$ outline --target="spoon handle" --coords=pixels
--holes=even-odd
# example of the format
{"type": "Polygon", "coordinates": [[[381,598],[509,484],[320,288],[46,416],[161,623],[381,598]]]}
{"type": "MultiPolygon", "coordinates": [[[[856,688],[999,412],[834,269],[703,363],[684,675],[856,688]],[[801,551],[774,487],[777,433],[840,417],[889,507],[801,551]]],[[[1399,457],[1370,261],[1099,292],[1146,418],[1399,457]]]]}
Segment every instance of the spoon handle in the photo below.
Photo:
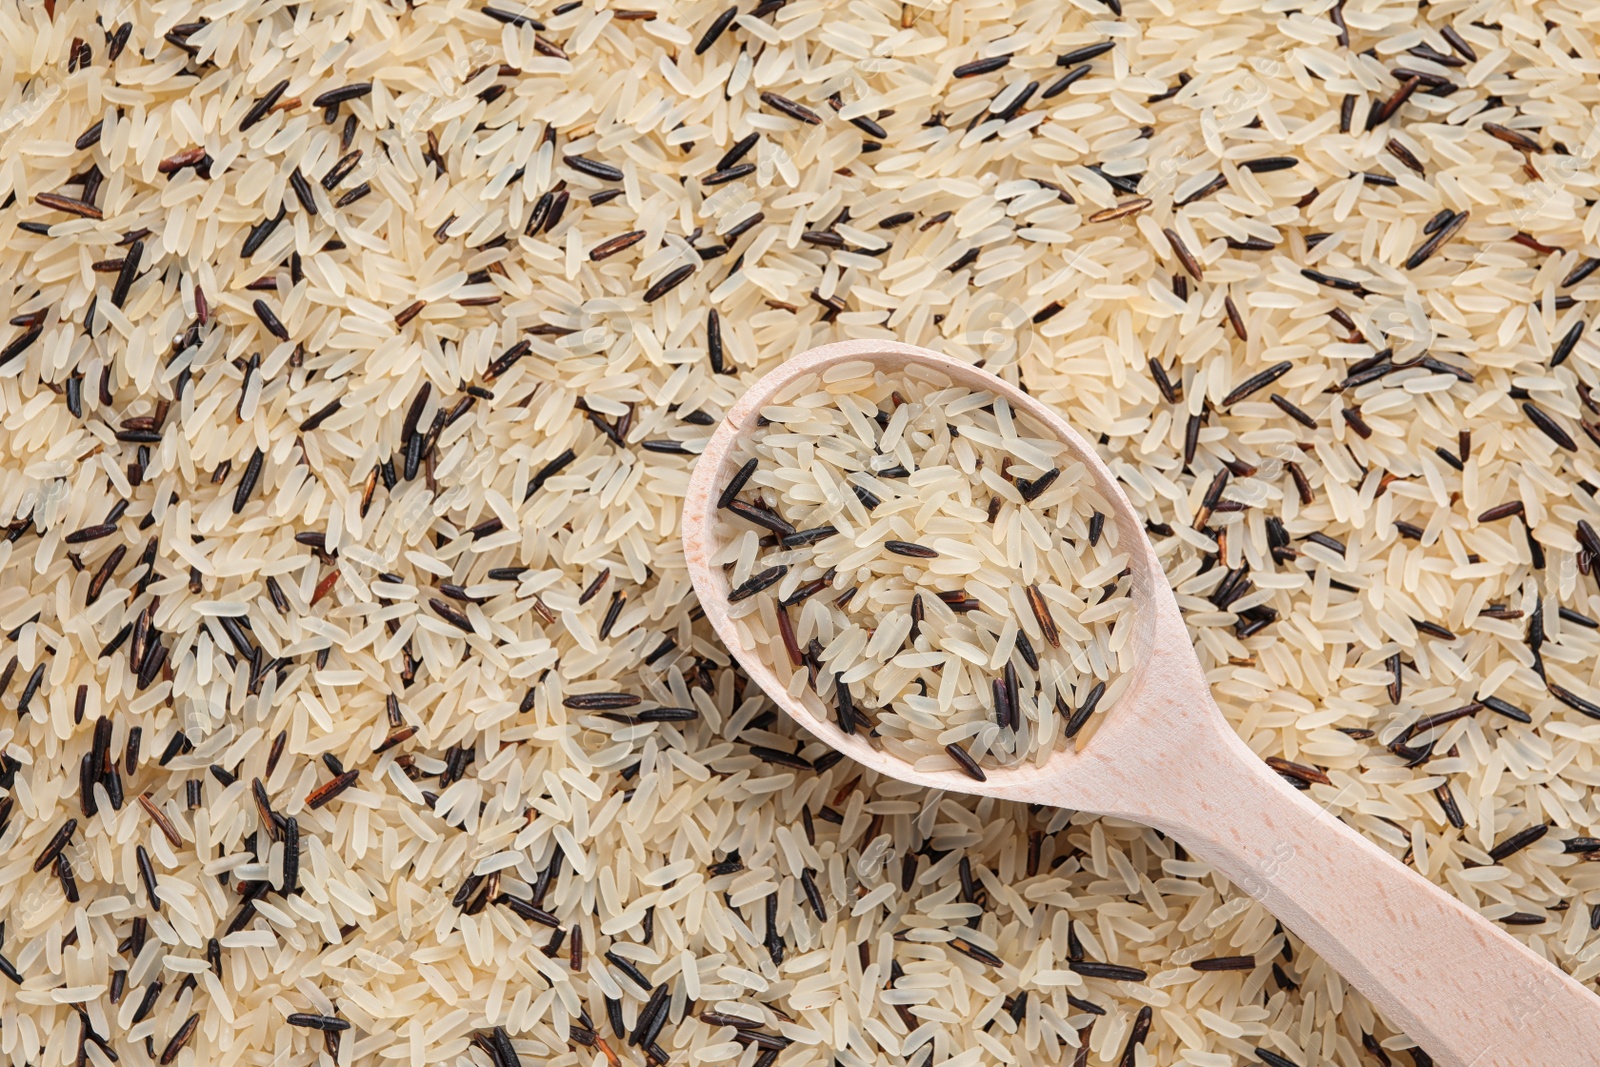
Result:
{"type": "Polygon", "coordinates": [[[1239,739],[1213,707],[1197,717],[1191,708],[1176,711],[1171,723],[1184,737],[1175,757],[1148,780],[1160,801],[1137,816],[1176,838],[1267,908],[1444,1067],[1516,1067],[1597,1062],[1593,1035],[1600,1030],[1600,997],[1359,834],[1282,779],[1239,739]],[[1183,729],[1210,720],[1222,729],[1183,729]]]}

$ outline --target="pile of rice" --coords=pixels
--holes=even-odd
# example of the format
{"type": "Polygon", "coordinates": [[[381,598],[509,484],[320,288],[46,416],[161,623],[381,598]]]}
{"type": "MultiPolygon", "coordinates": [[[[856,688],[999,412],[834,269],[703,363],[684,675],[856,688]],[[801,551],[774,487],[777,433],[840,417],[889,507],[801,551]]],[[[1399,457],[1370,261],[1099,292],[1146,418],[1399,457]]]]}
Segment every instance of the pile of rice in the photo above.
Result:
{"type": "Polygon", "coordinates": [[[983,781],[983,765],[1042,764],[1066,740],[1088,741],[1084,728],[1104,696],[1112,704],[1125,687],[1133,657],[1127,570],[1130,553],[1118,549],[1116,524],[1105,527],[1110,508],[1062,442],[993,394],[955,385],[943,373],[914,364],[891,376],[862,360],[806,375],[779,390],[735,455],[740,468],[722,492],[712,563],[726,568],[730,584],[727,609],[740,634],[739,645],[775,667],[793,697],[849,735],[863,729],[876,746],[919,769],[958,769],[983,781]]]}
{"type": "Polygon", "coordinates": [[[513,10],[456,3],[47,0],[0,7],[0,303],[0,678],[0,1052],[11,1064],[384,1064],[1183,1064],[1428,1062],[1256,905],[1152,830],[1082,815],[925,793],[863,773],[779,717],[706,635],[681,560],[677,512],[696,450],[753,377],[815,343],[891,336],[977,361],[1053,405],[1097,444],[1148,522],[1220,701],[1247,743],[1325,806],[1587,983],[1600,975],[1596,743],[1600,741],[1596,345],[1600,69],[1587,5],[1314,0],[1301,6],[777,0],[616,8],[588,0],[513,10]]]}

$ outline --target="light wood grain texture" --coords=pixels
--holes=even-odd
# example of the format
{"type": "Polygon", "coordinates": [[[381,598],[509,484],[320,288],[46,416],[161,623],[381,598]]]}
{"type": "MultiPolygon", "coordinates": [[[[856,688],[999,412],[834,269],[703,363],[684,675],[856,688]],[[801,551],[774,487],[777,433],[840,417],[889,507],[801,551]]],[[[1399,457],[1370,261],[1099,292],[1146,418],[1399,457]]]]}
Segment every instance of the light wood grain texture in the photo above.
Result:
{"type": "Polygon", "coordinates": [[[738,465],[733,454],[738,440],[753,430],[758,412],[785,384],[836,363],[868,359],[892,375],[911,361],[939,369],[960,385],[993,392],[1061,438],[1114,508],[1120,546],[1130,550],[1135,602],[1135,678],[1082,751],[1059,750],[1044,765],[992,770],[981,784],[958,771],[922,772],[813,716],[791,698],[770,665],[754,655],[739,655],[743,666],[774,702],[818,737],[870,769],[927,787],[1079,809],[1141,821],[1173,836],[1263,904],[1445,1067],[1553,1067],[1600,1063],[1600,998],[1351,829],[1281,779],[1231,729],[1213,700],[1166,578],[1133,509],[1096,453],[1055,413],[1001,379],[959,361],[906,344],[852,340],[804,352],[758,381],[724,419],[695,467],[684,506],[683,540],[690,573],[707,618],[728,647],[738,653],[738,637],[726,611],[727,577],[711,565],[716,498],[738,465]]]}

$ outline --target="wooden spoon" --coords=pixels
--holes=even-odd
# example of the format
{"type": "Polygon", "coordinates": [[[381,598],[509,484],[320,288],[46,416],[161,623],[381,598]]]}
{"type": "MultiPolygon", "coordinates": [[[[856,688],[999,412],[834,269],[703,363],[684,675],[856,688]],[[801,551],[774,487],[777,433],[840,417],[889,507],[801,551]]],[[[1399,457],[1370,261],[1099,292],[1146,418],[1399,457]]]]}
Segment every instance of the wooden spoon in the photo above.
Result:
{"type": "Polygon", "coordinates": [[[1169,834],[1269,909],[1444,1067],[1509,1067],[1599,1064],[1600,998],[1291,787],[1238,737],[1215,704],[1168,582],[1135,510],[1095,451],[1053,411],[992,374],[941,354],[894,342],[848,340],[802,353],[757,381],[721,422],[693,471],[684,506],[683,539],[689,572],[708,621],[774,702],[810,732],[867,767],[898,779],[936,789],[1084,810],[1141,822],[1169,834]],[[842,362],[868,360],[892,376],[911,363],[937,369],[957,384],[997,395],[1054,435],[1087,467],[1131,556],[1135,675],[1083,750],[1059,749],[1045,763],[993,769],[982,783],[957,770],[924,772],[807,712],[768,663],[743,652],[727,608],[728,578],[708,561],[715,551],[716,499],[738,466],[736,447],[774,395],[796,379],[842,362]]]}

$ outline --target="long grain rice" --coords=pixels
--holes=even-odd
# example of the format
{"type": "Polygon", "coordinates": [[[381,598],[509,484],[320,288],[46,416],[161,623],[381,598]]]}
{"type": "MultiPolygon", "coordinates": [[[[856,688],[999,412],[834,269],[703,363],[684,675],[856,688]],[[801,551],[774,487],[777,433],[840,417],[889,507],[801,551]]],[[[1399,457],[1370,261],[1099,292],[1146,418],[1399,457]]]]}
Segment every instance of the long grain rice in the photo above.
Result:
{"type": "Polygon", "coordinates": [[[748,382],[795,352],[844,337],[894,338],[985,364],[1082,428],[1145,517],[1222,707],[1250,746],[1330,810],[1586,983],[1600,975],[1594,747],[1600,740],[1599,534],[1597,267],[1594,14],[1581,5],[1345,3],[1293,5],[895,3],[812,0],[657,5],[48,0],[0,6],[0,330],[0,1056],[15,1065],[139,1063],[646,1064],[1293,1063],[1426,1062],[1261,908],[1154,831],[1105,819],[921,792],[862,772],[777,715],[700,625],[678,545],[679,506],[694,455],[748,382]],[[139,867],[144,846],[162,907],[152,909],[139,867]],[[57,857],[33,868],[71,818],[57,857]]]}

